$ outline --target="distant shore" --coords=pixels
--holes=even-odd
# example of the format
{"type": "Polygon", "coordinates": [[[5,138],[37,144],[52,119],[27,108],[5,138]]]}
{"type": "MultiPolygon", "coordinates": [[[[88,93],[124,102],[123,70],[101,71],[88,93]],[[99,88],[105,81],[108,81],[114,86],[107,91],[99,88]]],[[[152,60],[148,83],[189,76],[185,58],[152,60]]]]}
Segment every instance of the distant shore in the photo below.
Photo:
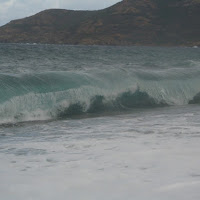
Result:
{"type": "Polygon", "coordinates": [[[60,9],[52,9],[43,11],[32,16],[17,20],[14,20],[0,28],[0,43],[31,43],[54,44],[83,45],[107,45],[130,46],[187,46],[191,47],[200,46],[200,2],[192,0],[186,2],[185,0],[181,1],[176,0],[172,1],[168,0],[163,1],[151,0],[148,1],[144,0],[124,0],[106,9],[95,11],[76,11],[60,9]]]}

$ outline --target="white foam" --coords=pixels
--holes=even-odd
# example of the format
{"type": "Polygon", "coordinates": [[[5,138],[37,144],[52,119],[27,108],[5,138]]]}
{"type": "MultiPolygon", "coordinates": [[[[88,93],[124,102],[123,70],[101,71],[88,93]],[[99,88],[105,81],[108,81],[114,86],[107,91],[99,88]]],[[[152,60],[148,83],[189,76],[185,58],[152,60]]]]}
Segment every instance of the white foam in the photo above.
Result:
{"type": "Polygon", "coordinates": [[[181,200],[194,200],[199,199],[200,176],[199,169],[200,163],[199,154],[200,150],[199,143],[199,124],[196,120],[200,119],[199,114],[200,109],[197,107],[181,107],[179,108],[170,108],[145,111],[132,114],[75,120],[57,121],[49,123],[37,124],[37,123],[19,127],[11,127],[0,131],[6,135],[1,137],[0,144],[0,158],[1,162],[0,169],[0,190],[1,198],[5,200],[15,199],[16,200],[52,200],[56,199],[63,200],[81,200],[85,199],[90,200],[108,200],[112,199],[119,200],[125,199],[130,200],[134,199],[139,200],[166,200],[170,199],[181,200]],[[195,115],[187,115],[188,110],[195,115]]]}

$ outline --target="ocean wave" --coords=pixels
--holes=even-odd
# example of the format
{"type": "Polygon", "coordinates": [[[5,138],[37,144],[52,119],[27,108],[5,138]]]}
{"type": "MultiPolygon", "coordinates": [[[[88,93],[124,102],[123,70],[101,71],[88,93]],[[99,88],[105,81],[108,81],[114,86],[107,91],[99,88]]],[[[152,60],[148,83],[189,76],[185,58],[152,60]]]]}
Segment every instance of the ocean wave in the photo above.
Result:
{"type": "Polygon", "coordinates": [[[130,110],[136,108],[151,108],[163,106],[178,105],[182,105],[196,102],[195,95],[199,93],[200,89],[200,71],[179,71],[179,70],[163,72],[150,72],[139,70],[130,70],[119,69],[115,70],[82,72],[50,72],[32,75],[30,74],[17,75],[5,74],[0,74],[0,123],[12,123],[26,121],[42,120],[66,118],[76,115],[82,115],[90,113],[100,113],[130,110]]]}

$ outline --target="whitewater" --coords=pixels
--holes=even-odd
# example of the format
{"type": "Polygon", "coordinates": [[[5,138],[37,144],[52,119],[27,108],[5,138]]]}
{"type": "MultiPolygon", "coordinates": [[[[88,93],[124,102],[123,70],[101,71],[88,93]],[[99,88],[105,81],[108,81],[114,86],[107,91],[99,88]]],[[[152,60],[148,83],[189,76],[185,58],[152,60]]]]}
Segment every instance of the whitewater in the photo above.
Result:
{"type": "Polygon", "coordinates": [[[77,200],[82,199],[127,200],[131,199],[142,200],[146,199],[153,200],[168,199],[181,200],[188,199],[195,200],[200,198],[199,142],[200,138],[200,49],[187,47],[134,47],[49,45],[31,44],[0,44],[0,197],[5,200],[49,200],[57,198],[61,200],[68,199],[77,200]]]}

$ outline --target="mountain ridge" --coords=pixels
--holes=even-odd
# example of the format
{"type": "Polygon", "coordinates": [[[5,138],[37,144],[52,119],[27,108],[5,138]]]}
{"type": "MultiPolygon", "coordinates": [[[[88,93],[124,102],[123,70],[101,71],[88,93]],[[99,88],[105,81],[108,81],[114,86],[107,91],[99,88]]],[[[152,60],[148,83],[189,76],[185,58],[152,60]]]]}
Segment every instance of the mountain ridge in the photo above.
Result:
{"type": "Polygon", "coordinates": [[[61,9],[51,9],[40,12],[32,16],[21,19],[14,20],[0,28],[0,42],[5,43],[38,43],[61,44],[73,44],[96,45],[144,45],[175,46],[200,46],[200,0],[124,0],[105,9],[94,11],[77,11],[61,9]]]}

